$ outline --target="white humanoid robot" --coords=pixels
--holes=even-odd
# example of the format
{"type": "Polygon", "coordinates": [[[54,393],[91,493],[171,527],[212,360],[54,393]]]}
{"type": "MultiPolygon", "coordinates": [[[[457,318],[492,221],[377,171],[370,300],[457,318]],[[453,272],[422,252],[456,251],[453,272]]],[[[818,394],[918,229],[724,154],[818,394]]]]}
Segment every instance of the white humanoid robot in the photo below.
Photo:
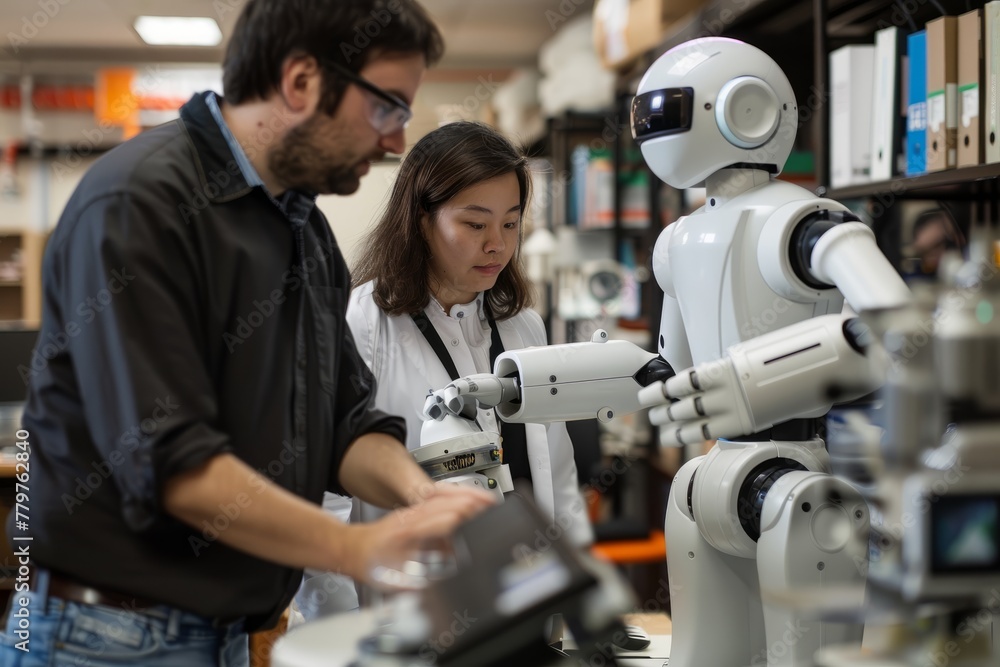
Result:
{"type": "Polygon", "coordinates": [[[596,417],[602,420],[647,406],[666,447],[722,438],[709,454],[687,462],[676,475],[668,503],[666,528],[673,623],[672,666],[810,665],[814,652],[824,645],[860,641],[861,625],[826,621],[792,602],[836,599],[840,612],[863,608],[869,525],[868,508],[854,487],[829,475],[829,459],[814,422],[836,402],[863,396],[881,385],[884,372],[879,348],[869,347],[865,330],[851,312],[842,313],[844,301],[855,311],[900,307],[911,300],[910,292],[876,245],[874,234],[842,205],[776,178],[791,150],[799,119],[793,92],[781,69],[761,50],[731,39],[707,38],[684,43],[661,56],[644,76],[632,104],[632,130],[646,162],[663,181],[676,188],[706,186],[706,205],[663,230],[652,255],[654,273],[665,294],[656,356],[598,331],[591,342],[508,351],[498,357],[493,373],[461,378],[428,398],[426,414],[439,419],[458,413],[472,397],[510,422],[546,422],[596,417]]]}

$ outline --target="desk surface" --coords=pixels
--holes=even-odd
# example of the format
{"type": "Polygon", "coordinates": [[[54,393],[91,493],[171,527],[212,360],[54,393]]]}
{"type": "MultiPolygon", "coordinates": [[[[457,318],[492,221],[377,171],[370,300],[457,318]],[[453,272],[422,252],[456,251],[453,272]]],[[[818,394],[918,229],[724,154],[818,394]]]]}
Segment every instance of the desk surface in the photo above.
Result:
{"type": "Polygon", "coordinates": [[[624,620],[626,624],[635,625],[641,627],[650,635],[668,635],[672,634],[672,625],[670,617],[664,613],[634,613],[625,615],[624,620]]]}
{"type": "MultiPolygon", "coordinates": [[[[271,657],[272,667],[327,667],[352,664],[357,658],[357,640],[373,631],[377,621],[377,612],[370,608],[359,612],[350,612],[328,617],[293,628],[276,642],[271,657]]],[[[651,635],[670,635],[671,625],[669,617],[661,613],[637,613],[624,616],[626,623],[640,626],[651,635]]]]}

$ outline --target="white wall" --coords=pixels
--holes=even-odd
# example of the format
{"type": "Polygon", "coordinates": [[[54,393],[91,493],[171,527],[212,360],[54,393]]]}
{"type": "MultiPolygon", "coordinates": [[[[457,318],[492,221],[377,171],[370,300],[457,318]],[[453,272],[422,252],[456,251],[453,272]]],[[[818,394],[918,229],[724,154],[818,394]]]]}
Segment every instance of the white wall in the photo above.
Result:
{"type": "MultiPolygon", "coordinates": [[[[36,160],[26,158],[18,159],[15,176],[19,191],[18,196],[0,196],[0,230],[23,229],[46,231],[54,228],[66,203],[85,172],[96,159],[73,156],[68,158],[36,160]]],[[[329,220],[338,242],[349,264],[353,262],[364,236],[380,215],[399,166],[396,162],[373,164],[371,172],[363,178],[358,192],[350,196],[326,196],[318,198],[318,204],[329,220]]]]}
{"type": "Polygon", "coordinates": [[[316,202],[328,219],[335,236],[349,266],[353,268],[353,264],[360,251],[362,242],[368,231],[377,221],[385,207],[386,201],[397,171],[400,164],[392,163],[373,164],[370,172],[361,179],[361,186],[357,192],[349,196],[322,196],[316,202]]]}
{"type": "Polygon", "coordinates": [[[27,158],[19,158],[16,163],[14,176],[18,189],[17,196],[6,194],[0,196],[0,229],[23,229],[46,231],[54,227],[66,203],[85,172],[97,157],[83,157],[75,152],[62,157],[38,160],[27,158]]]}

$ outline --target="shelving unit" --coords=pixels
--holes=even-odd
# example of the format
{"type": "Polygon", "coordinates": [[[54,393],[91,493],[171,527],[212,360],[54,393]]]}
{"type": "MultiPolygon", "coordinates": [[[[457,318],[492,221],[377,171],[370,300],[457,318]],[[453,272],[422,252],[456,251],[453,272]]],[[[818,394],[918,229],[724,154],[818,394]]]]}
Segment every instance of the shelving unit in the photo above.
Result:
{"type": "Polygon", "coordinates": [[[45,241],[45,234],[29,231],[0,231],[0,325],[11,324],[29,327],[37,327],[41,320],[42,295],[41,278],[41,264],[45,241]],[[15,277],[7,277],[8,270],[16,273],[15,277]]]}
{"type": "Polygon", "coordinates": [[[983,4],[954,0],[907,3],[903,6],[893,0],[813,0],[804,3],[787,0],[711,0],[683,20],[676,22],[656,47],[635,65],[631,82],[633,91],[639,77],[660,54],[689,39],[713,35],[732,37],[756,45],[773,57],[787,74],[798,100],[801,122],[796,147],[813,153],[816,194],[879,209],[880,215],[872,216],[874,229],[884,251],[898,267],[902,243],[900,202],[926,199],[948,205],[966,225],[971,221],[1000,223],[1000,163],[931,173],[916,177],[900,176],[889,180],[835,189],[829,188],[829,55],[832,50],[848,44],[872,42],[877,29],[896,24],[906,33],[939,16],[938,4],[950,15],[958,15],[983,4]],[[811,43],[804,48],[804,35],[811,35],[811,43]]]}
{"type": "MultiPolygon", "coordinates": [[[[640,317],[632,320],[617,319],[621,327],[636,331],[648,331],[658,326],[662,296],[653,279],[650,264],[653,246],[664,224],[664,216],[676,215],[675,207],[663,206],[664,190],[668,190],[638,157],[638,150],[632,139],[629,124],[629,110],[632,94],[624,90],[617,98],[615,107],[604,113],[587,113],[569,112],[549,121],[547,151],[552,161],[554,178],[562,181],[562,188],[553,188],[549,222],[553,230],[570,229],[584,245],[608,247],[607,258],[623,262],[623,244],[630,244],[638,270],[648,273],[648,279],[640,285],[641,296],[640,317]],[[573,176],[571,158],[574,148],[580,145],[597,146],[611,151],[613,178],[613,219],[607,228],[587,228],[570,219],[569,201],[573,176]],[[648,184],[648,215],[642,225],[626,225],[623,221],[623,190],[620,177],[624,170],[644,170],[648,184]],[[628,154],[631,149],[637,156],[630,160],[628,154]]],[[[567,324],[566,341],[574,340],[575,332],[573,322],[567,324]]],[[[653,342],[653,336],[649,335],[649,347],[653,342]]]]}
{"type": "Polygon", "coordinates": [[[899,197],[947,199],[955,198],[964,199],[975,196],[986,196],[1000,192],[1000,184],[997,180],[1000,175],[1000,163],[994,163],[930,173],[913,177],[904,177],[829,190],[826,195],[835,199],[848,199],[877,196],[886,192],[899,197]]]}

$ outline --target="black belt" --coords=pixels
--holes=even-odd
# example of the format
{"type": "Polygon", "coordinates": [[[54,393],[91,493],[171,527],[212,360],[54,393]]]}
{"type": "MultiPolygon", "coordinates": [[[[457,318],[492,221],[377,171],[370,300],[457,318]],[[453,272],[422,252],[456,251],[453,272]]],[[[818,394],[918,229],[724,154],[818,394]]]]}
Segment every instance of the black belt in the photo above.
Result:
{"type": "MultiPolygon", "coordinates": [[[[531,480],[531,474],[527,450],[526,434],[524,424],[500,422],[500,426],[502,439],[503,461],[508,465],[512,478],[531,480]]],[[[457,380],[460,376],[448,350],[425,313],[423,311],[412,315],[413,320],[436,354],[452,380],[457,380]]],[[[504,350],[503,344],[485,293],[483,293],[483,306],[491,331],[490,363],[491,371],[495,366],[496,359],[504,350]]]]}
{"type": "MultiPolygon", "coordinates": [[[[154,616],[162,615],[164,607],[171,608],[167,604],[83,583],[68,576],[46,569],[36,568],[32,571],[29,581],[29,589],[33,592],[38,592],[40,578],[39,573],[44,571],[48,575],[46,598],[56,598],[65,601],[89,605],[99,605],[124,609],[140,613],[146,613],[155,610],[154,616]]],[[[245,617],[228,619],[222,618],[212,618],[208,619],[215,628],[224,629],[233,624],[244,621],[245,617]]]]}
{"type": "MultiPolygon", "coordinates": [[[[163,605],[163,603],[146,600],[142,598],[117,592],[83,583],[53,571],[47,569],[48,577],[47,596],[88,605],[100,605],[125,608],[140,611],[163,605]]],[[[29,588],[36,593],[39,579],[37,570],[32,573],[29,588]]]]}

